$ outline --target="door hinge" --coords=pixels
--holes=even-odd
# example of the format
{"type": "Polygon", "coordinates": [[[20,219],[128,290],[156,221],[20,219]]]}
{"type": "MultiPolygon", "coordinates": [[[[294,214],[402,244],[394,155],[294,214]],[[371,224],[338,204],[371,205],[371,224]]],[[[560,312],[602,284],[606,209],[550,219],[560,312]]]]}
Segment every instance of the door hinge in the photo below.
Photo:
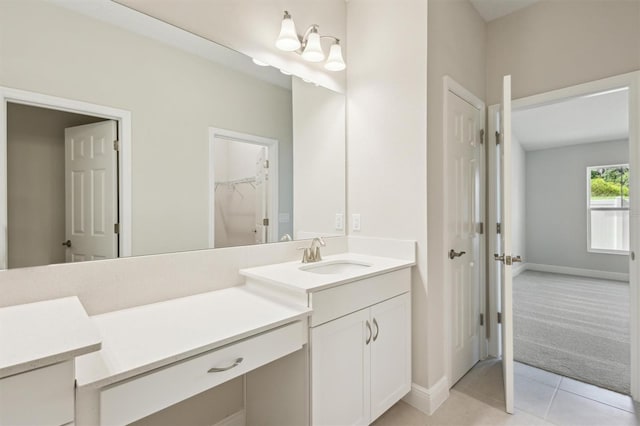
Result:
{"type": "Polygon", "coordinates": [[[484,234],[484,226],[483,222],[481,222],[477,225],[479,225],[479,234],[484,234]]]}
{"type": "Polygon", "coordinates": [[[264,164],[264,168],[267,168],[268,170],[269,166],[269,160],[265,160],[264,164]]]}
{"type": "Polygon", "coordinates": [[[118,223],[114,224],[114,232],[115,234],[119,234],[120,232],[120,225],[121,224],[118,223]]]}
{"type": "Polygon", "coordinates": [[[496,232],[497,234],[501,234],[501,223],[496,223],[496,232]]]}
{"type": "Polygon", "coordinates": [[[264,218],[263,221],[263,226],[269,226],[269,220],[268,218],[264,218]]]}
{"type": "Polygon", "coordinates": [[[502,316],[501,312],[497,312],[497,323],[500,324],[502,323],[502,316]]]}
{"type": "Polygon", "coordinates": [[[482,312],[480,315],[480,326],[484,326],[484,315],[482,312]]]}
{"type": "Polygon", "coordinates": [[[119,151],[120,147],[120,143],[119,140],[114,140],[113,143],[113,148],[115,151],[119,151]]]}
{"type": "Polygon", "coordinates": [[[497,131],[495,132],[496,140],[496,145],[499,145],[500,143],[500,139],[501,135],[499,131],[497,131]]]}
{"type": "Polygon", "coordinates": [[[482,129],[480,131],[480,143],[482,144],[484,143],[485,131],[486,130],[482,129]]]}

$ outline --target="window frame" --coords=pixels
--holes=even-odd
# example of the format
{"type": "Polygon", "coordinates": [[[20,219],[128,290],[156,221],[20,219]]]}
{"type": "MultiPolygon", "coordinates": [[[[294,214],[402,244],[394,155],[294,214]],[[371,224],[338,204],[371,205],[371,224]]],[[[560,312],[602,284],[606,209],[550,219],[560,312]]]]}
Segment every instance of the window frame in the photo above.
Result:
{"type": "Polygon", "coordinates": [[[631,216],[630,207],[615,207],[591,208],[591,169],[625,167],[630,169],[629,163],[620,163],[618,164],[587,166],[586,169],[586,189],[587,237],[587,252],[590,253],[600,254],[623,255],[629,256],[631,250],[619,250],[597,249],[592,248],[591,239],[591,211],[625,211],[629,212],[629,220],[631,220],[631,216]]]}

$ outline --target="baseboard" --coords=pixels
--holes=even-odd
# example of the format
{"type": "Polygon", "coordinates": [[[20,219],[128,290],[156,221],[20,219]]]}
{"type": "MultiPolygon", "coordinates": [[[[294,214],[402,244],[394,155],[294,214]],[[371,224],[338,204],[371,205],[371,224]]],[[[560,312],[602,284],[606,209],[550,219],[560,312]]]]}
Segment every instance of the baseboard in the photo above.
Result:
{"type": "Polygon", "coordinates": [[[528,265],[530,265],[527,263],[521,263],[514,265],[512,268],[512,277],[516,277],[517,276],[521,273],[529,269],[528,265]]]}
{"type": "Polygon", "coordinates": [[[594,270],[570,267],[554,265],[527,263],[525,267],[529,270],[555,273],[571,275],[605,279],[629,282],[629,273],[621,273],[606,271],[594,270]]]}
{"type": "Polygon", "coordinates": [[[244,409],[243,409],[223,419],[219,422],[212,426],[246,426],[246,414],[244,409]]]}
{"type": "Polygon", "coordinates": [[[405,402],[428,415],[432,415],[446,400],[449,396],[449,383],[447,377],[443,377],[438,382],[428,389],[413,383],[411,387],[411,391],[403,398],[405,402]]]}

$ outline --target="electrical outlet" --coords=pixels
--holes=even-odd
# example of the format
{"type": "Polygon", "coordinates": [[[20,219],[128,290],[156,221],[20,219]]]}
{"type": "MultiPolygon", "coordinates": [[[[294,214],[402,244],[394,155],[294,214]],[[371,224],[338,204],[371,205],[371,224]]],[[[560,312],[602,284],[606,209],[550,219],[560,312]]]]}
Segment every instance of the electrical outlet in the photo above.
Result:
{"type": "Polygon", "coordinates": [[[360,231],[361,229],[361,215],[359,214],[353,214],[352,217],[352,230],[355,231],[360,231]]]}
{"type": "Polygon", "coordinates": [[[335,229],[338,230],[344,230],[344,214],[340,213],[337,213],[335,217],[335,229]]]}

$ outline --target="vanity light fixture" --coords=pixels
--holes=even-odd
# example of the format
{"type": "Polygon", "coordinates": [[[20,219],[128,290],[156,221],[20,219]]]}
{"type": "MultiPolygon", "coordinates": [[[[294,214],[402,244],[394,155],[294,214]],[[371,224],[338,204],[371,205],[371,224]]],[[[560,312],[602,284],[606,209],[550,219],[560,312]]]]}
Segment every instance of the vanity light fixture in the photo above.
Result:
{"type": "Polygon", "coordinates": [[[277,48],[284,51],[294,51],[302,56],[303,59],[312,62],[320,62],[325,60],[325,54],[321,45],[321,39],[326,38],[332,39],[333,43],[330,48],[329,55],[324,65],[325,69],[332,71],[340,71],[345,69],[346,65],[342,56],[342,52],[339,39],[332,36],[321,36],[318,31],[319,27],[315,24],[308,27],[303,36],[299,36],[297,32],[292,18],[288,11],[285,11],[281,26],[280,33],[275,43],[277,48]]]}
{"type": "Polygon", "coordinates": [[[263,67],[269,66],[269,64],[254,58],[252,58],[252,62],[257,65],[263,67]]]}

